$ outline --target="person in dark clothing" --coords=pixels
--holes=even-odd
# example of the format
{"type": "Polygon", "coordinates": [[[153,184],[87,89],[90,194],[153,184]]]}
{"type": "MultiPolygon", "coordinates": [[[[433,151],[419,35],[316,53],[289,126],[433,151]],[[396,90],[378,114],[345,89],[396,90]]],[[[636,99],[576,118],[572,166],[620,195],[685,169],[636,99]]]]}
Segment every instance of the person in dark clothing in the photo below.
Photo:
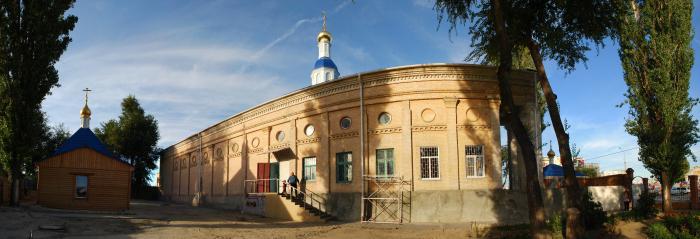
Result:
{"type": "Polygon", "coordinates": [[[297,186],[299,181],[297,177],[296,177],[294,172],[291,172],[289,178],[288,176],[287,183],[291,186],[289,187],[293,188],[292,190],[291,188],[290,193],[294,195],[297,194],[297,186]]]}

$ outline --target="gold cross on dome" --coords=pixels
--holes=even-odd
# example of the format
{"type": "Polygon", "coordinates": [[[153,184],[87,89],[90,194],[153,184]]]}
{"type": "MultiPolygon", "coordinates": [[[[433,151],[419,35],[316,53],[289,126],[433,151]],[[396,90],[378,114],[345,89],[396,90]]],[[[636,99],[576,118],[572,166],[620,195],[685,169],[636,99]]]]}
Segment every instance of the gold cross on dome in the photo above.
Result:
{"type": "Polygon", "coordinates": [[[87,106],[88,98],[88,93],[93,90],[88,89],[90,88],[84,88],[86,89],[81,90],[85,92],[85,103],[87,106]]]}

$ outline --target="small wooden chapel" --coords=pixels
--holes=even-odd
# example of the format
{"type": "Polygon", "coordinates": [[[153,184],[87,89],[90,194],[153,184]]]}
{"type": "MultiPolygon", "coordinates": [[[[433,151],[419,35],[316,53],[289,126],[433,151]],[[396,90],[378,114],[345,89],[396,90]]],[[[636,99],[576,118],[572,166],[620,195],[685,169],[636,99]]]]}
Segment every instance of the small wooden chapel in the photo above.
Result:
{"type": "Polygon", "coordinates": [[[37,163],[38,175],[37,179],[38,199],[38,204],[46,207],[66,209],[85,210],[116,211],[125,210],[129,208],[130,195],[131,191],[130,187],[133,170],[132,166],[114,156],[88,127],[91,116],[91,111],[88,106],[88,95],[89,89],[85,89],[85,104],[80,112],[81,122],[81,127],[47,158],[37,163]]]}

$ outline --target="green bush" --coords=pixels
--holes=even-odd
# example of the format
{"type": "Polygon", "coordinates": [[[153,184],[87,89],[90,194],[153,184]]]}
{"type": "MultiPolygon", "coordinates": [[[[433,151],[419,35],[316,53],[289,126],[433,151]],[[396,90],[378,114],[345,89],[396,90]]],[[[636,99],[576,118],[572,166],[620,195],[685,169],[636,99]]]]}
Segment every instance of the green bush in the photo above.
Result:
{"type": "Polygon", "coordinates": [[[672,216],[666,217],[660,222],[655,223],[650,226],[647,230],[647,235],[651,238],[679,238],[683,239],[690,238],[700,238],[700,218],[696,215],[688,215],[686,216],[672,216]]]}
{"type": "Polygon", "coordinates": [[[650,239],[674,239],[674,235],[668,230],[664,224],[660,223],[654,223],[649,226],[647,230],[647,235],[648,235],[650,239]]]}
{"type": "Polygon", "coordinates": [[[654,216],[658,213],[658,209],[655,206],[656,202],[656,198],[659,194],[653,192],[643,191],[640,196],[635,206],[632,211],[635,218],[640,219],[646,219],[650,218],[654,216]]]}
{"type": "Polygon", "coordinates": [[[547,222],[547,226],[548,226],[552,233],[552,237],[555,239],[563,238],[564,223],[562,219],[566,220],[566,218],[559,215],[553,215],[547,222]]]}
{"type": "Polygon", "coordinates": [[[606,214],[602,207],[601,203],[594,201],[590,192],[584,192],[581,205],[582,213],[581,211],[584,224],[587,230],[596,229],[601,228],[608,219],[606,214]]]}

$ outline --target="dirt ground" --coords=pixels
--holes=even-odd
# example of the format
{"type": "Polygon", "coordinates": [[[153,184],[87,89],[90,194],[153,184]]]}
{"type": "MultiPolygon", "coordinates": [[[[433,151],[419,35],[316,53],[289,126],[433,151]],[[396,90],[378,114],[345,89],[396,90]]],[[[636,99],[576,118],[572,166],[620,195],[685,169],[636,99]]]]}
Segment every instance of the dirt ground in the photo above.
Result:
{"type": "MultiPolygon", "coordinates": [[[[234,211],[146,201],[133,201],[130,210],[120,213],[81,212],[42,208],[38,206],[26,206],[18,208],[0,207],[0,238],[162,238],[166,239],[187,238],[243,239],[264,238],[282,239],[287,238],[330,238],[347,239],[380,238],[386,239],[401,238],[431,239],[444,238],[508,238],[527,234],[527,227],[519,226],[488,231],[473,225],[455,224],[378,224],[333,222],[325,223],[304,223],[281,221],[249,215],[244,215],[234,211]]],[[[622,222],[616,227],[619,234],[613,238],[644,238],[642,232],[644,225],[622,222]]]]}
{"type": "Polygon", "coordinates": [[[238,212],[155,202],[137,201],[132,203],[130,211],[112,214],[91,212],[80,212],[50,209],[34,206],[15,208],[0,207],[0,238],[43,238],[165,238],[169,239],[180,238],[295,238],[345,238],[349,239],[370,238],[470,238],[469,225],[411,225],[346,223],[335,222],[325,223],[304,223],[280,221],[248,215],[243,215],[238,212]]]}

